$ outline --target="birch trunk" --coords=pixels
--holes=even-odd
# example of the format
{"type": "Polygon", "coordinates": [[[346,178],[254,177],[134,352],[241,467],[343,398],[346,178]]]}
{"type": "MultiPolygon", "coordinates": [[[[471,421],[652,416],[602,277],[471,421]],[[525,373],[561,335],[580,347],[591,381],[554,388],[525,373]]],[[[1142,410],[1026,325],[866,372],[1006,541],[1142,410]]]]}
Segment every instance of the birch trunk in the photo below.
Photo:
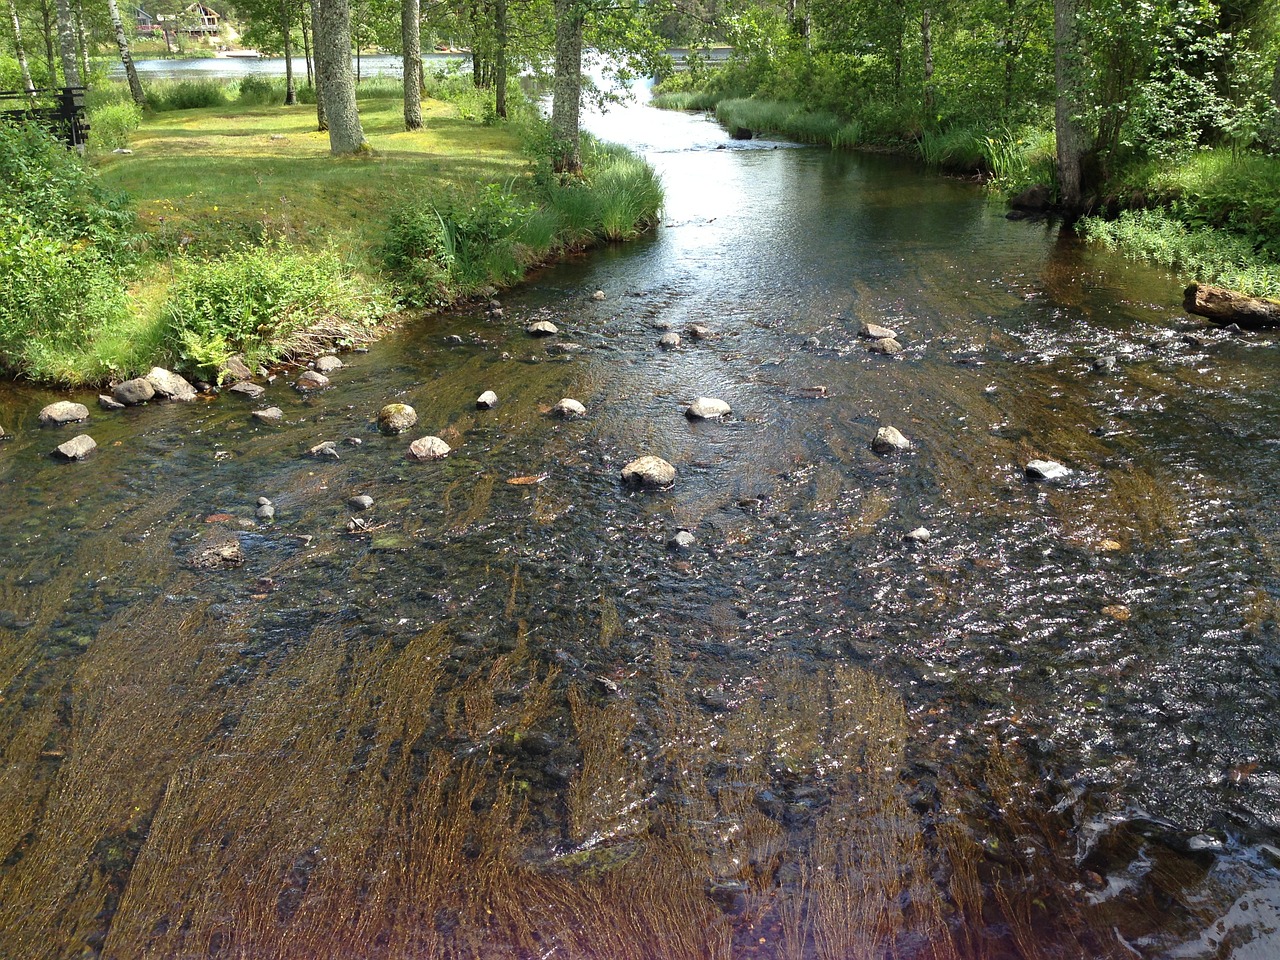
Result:
{"type": "Polygon", "coordinates": [[[579,121],[582,81],[583,12],[578,0],[555,0],[555,52],[552,121],[553,135],[559,143],[558,154],[554,159],[555,170],[562,173],[577,173],[581,170],[579,121]]]}
{"type": "Polygon", "coordinates": [[[402,32],[404,120],[406,130],[415,130],[421,128],[423,124],[421,107],[422,67],[420,32],[420,0],[403,0],[401,8],[401,28],[402,32]]]}
{"type": "Polygon", "coordinates": [[[22,37],[19,17],[14,0],[10,0],[9,6],[12,19],[15,42],[15,52],[19,63],[24,89],[28,93],[34,92],[34,87],[25,53],[22,37]]]}
{"type": "Polygon", "coordinates": [[[507,0],[495,0],[494,6],[495,26],[495,113],[499,118],[506,119],[508,114],[506,94],[507,76],[507,47],[508,43],[507,0]]]}
{"type": "Polygon", "coordinates": [[[314,29],[320,99],[323,99],[332,153],[336,155],[348,154],[367,149],[357,108],[351,64],[351,24],[348,0],[316,0],[316,14],[314,29]]]}
{"type": "Polygon", "coordinates": [[[78,62],[75,26],[68,0],[56,0],[56,11],[59,49],[64,85],[68,87],[78,87],[82,86],[78,62]]]}
{"type": "Polygon", "coordinates": [[[145,94],[132,59],[128,38],[120,16],[117,0],[107,0],[107,7],[112,23],[120,58],[125,70],[128,83],[133,101],[139,106],[144,106],[146,101],[145,94]]]}

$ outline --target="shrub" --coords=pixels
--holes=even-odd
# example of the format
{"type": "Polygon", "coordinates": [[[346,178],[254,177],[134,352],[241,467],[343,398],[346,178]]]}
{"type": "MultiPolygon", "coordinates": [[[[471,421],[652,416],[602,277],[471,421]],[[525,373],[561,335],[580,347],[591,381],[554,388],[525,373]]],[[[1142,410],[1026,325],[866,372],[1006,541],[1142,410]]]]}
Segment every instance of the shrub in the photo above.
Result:
{"type": "Polygon", "coordinates": [[[283,102],[284,90],[282,85],[274,82],[272,78],[250,74],[239,79],[238,87],[237,102],[246,106],[265,106],[283,102]]]}
{"type": "Polygon", "coordinates": [[[168,81],[153,85],[147,92],[147,100],[150,107],[158,112],[227,106],[230,100],[226,83],[211,79],[168,81]]]}
{"type": "Polygon", "coordinates": [[[130,134],[138,128],[142,120],[142,110],[130,101],[105,104],[89,110],[88,115],[91,130],[90,145],[96,152],[108,152],[128,145],[130,134]]]}
{"type": "Polygon", "coordinates": [[[322,342],[358,338],[386,309],[377,292],[357,281],[333,253],[303,253],[284,244],[240,250],[219,260],[180,259],[177,263],[165,310],[172,342],[176,344],[181,365],[212,377],[232,354],[242,353],[251,366],[304,352],[322,342]]]}

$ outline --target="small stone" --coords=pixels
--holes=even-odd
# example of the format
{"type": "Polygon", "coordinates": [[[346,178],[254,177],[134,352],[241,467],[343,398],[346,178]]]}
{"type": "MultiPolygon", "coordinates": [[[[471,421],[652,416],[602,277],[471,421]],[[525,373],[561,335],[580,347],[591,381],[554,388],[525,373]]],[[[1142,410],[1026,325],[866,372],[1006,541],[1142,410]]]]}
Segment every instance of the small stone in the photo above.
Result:
{"type": "Polygon", "coordinates": [[[248,398],[254,400],[261,398],[266,392],[265,388],[258,384],[246,380],[237,382],[227,388],[227,392],[248,398]]]}
{"type": "Polygon", "coordinates": [[[488,310],[488,315],[494,319],[501,319],[504,315],[504,311],[502,307],[498,306],[499,307],[490,307],[488,310]]]}
{"type": "Polygon", "coordinates": [[[728,416],[731,412],[731,406],[726,402],[715,398],[697,397],[685,411],[687,417],[691,419],[718,419],[728,416]]]}
{"type": "Polygon", "coordinates": [[[427,436],[412,442],[409,449],[409,455],[413,460],[432,461],[445,458],[451,451],[449,445],[439,437],[433,436],[427,436]]]}
{"type": "Polygon", "coordinates": [[[681,339],[678,333],[673,332],[669,332],[662,335],[658,341],[658,346],[666,350],[677,349],[681,344],[681,339]]]}
{"type": "Polygon", "coordinates": [[[278,407],[272,407],[256,410],[252,413],[252,417],[260,422],[269,423],[278,423],[282,421],[283,417],[283,411],[278,407]]]}
{"type": "Polygon", "coordinates": [[[581,344],[574,342],[557,342],[549,345],[546,349],[548,354],[557,355],[564,355],[579,352],[584,349],[581,344]]]}
{"type": "Polygon", "coordinates": [[[286,135],[279,133],[274,133],[270,135],[270,140],[275,141],[282,141],[286,139],[286,135]]]}
{"type": "Polygon", "coordinates": [[[1118,541],[1114,539],[1102,539],[1097,545],[1098,552],[1114,552],[1122,549],[1122,544],[1118,541]]]}
{"type": "Polygon", "coordinates": [[[799,388],[797,392],[800,396],[809,399],[822,399],[828,397],[828,390],[826,386],[820,385],[814,385],[799,388]]]}
{"type": "Polygon", "coordinates": [[[391,403],[384,406],[377,415],[377,425],[380,432],[389,435],[397,434],[414,426],[419,421],[416,412],[412,406],[402,403],[391,403]]]}
{"type": "Polygon", "coordinates": [[[821,346],[821,342],[817,336],[809,336],[804,342],[805,347],[809,349],[816,349],[821,346]]]}
{"type": "Polygon", "coordinates": [[[310,456],[318,458],[324,458],[341,459],[335,441],[324,441],[309,448],[308,452],[310,456]]]}
{"type": "Polygon", "coordinates": [[[592,299],[595,301],[602,301],[606,300],[606,293],[602,290],[596,290],[592,295],[592,299]]]}
{"type": "Polygon", "coordinates": [[[1070,469],[1055,461],[1035,459],[1028,462],[1024,468],[1025,476],[1031,480],[1056,480],[1067,476],[1071,473],[1070,469]]]}
{"type": "Polygon", "coordinates": [[[105,394],[98,396],[98,404],[100,408],[110,411],[116,411],[124,409],[126,405],[105,394]]]}
{"type": "Polygon", "coordinates": [[[896,355],[903,352],[903,347],[900,342],[893,338],[881,338],[873,341],[868,348],[870,352],[882,355],[896,355]]]}
{"type": "Polygon", "coordinates": [[[676,477],[676,470],[670,463],[656,456],[646,455],[630,462],[623,467],[621,475],[624,482],[651,488],[661,488],[672,485],[676,477]]]}
{"type": "Polygon", "coordinates": [[[551,412],[555,415],[565,419],[581,418],[586,416],[586,409],[579,401],[569,398],[564,398],[555,404],[551,412]]]}
{"type": "Polygon", "coordinates": [[[860,327],[858,335],[864,338],[873,340],[896,339],[898,333],[892,329],[878,324],[867,322],[863,322],[860,327]]]}
{"type": "Polygon", "coordinates": [[[133,155],[133,149],[120,147],[113,149],[112,153],[122,155],[133,155]]]}
{"type": "Polygon", "coordinates": [[[1122,604],[1111,604],[1103,607],[1101,612],[1105,615],[1121,622],[1128,621],[1131,617],[1131,612],[1129,606],[1122,604]]]}
{"type": "Polygon", "coordinates": [[[543,337],[555,335],[559,333],[559,328],[554,324],[548,321],[536,321],[526,326],[525,330],[527,334],[536,337],[543,337]]]}
{"type": "Polygon", "coordinates": [[[236,381],[240,381],[252,379],[253,373],[244,361],[243,357],[236,355],[227,359],[222,368],[223,372],[236,381]]]}
{"type": "Polygon", "coordinates": [[[899,430],[891,426],[882,426],[878,431],[870,446],[875,453],[883,454],[904,451],[911,448],[911,443],[899,430]]]}
{"type": "Polygon", "coordinates": [[[463,338],[459,335],[449,335],[444,338],[447,345],[462,345],[464,342],[463,338]]]}
{"type": "Polygon", "coordinates": [[[363,441],[360,437],[349,436],[344,438],[342,442],[347,446],[358,447],[362,445],[363,441]]]}
{"type": "Polygon", "coordinates": [[[131,406],[145,403],[155,397],[156,391],[151,382],[145,378],[136,378],[119,383],[113,388],[112,395],[115,400],[124,405],[131,406]]]}
{"type": "Polygon", "coordinates": [[[193,386],[182,376],[160,367],[153,367],[149,372],[146,377],[153,387],[156,394],[164,398],[181,402],[190,402],[196,398],[197,393],[193,386]]]}
{"type": "Polygon", "coordinates": [[[69,461],[78,461],[82,460],[95,450],[97,446],[95,441],[89,435],[79,435],[57,446],[53,452],[56,456],[69,461]]]}
{"type": "Polygon", "coordinates": [[[496,393],[490,390],[486,390],[477,398],[476,403],[477,409],[492,409],[497,405],[498,401],[496,393]]]}
{"type": "Polygon", "coordinates": [[[716,335],[714,331],[705,325],[694,323],[688,325],[685,329],[685,334],[693,340],[704,341],[714,339],[716,335]]]}
{"type": "Polygon", "coordinates": [[[359,495],[351,497],[347,501],[347,506],[351,509],[359,511],[367,510],[373,507],[374,503],[373,498],[367,495],[359,495]]]}
{"type": "Polygon", "coordinates": [[[255,503],[259,506],[264,506],[271,505],[272,501],[268,498],[264,496],[260,496],[255,503]]]}
{"type": "Polygon", "coordinates": [[[922,526],[910,531],[904,535],[904,540],[913,543],[926,543],[931,537],[931,532],[926,528],[922,526]]]}
{"type": "Polygon", "coordinates": [[[321,374],[327,375],[335,371],[343,368],[344,364],[338,357],[330,355],[318,357],[314,364],[314,369],[321,374]]]}
{"type": "Polygon", "coordinates": [[[690,531],[681,529],[668,541],[668,547],[673,550],[680,551],[684,551],[691,550],[696,544],[696,539],[690,531]]]}
{"type": "Polygon", "coordinates": [[[1113,372],[1117,369],[1117,358],[1113,356],[1103,356],[1095,359],[1092,366],[1094,372],[1100,374],[1109,374],[1113,372]]]}
{"type": "Polygon", "coordinates": [[[41,426],[58,426],[86,420],[89,416],[89,411],[83,404],[67,401],[59,401],[43,407],[37,416],[41,426]]]}
{"type": "Polygon", "coordinates": [[[330,382],[328,378],[322,374],[312,370],[307,370],[302,373],[295,383],[295,388],[303,392],[307,392],[322,389],[329,386],[330,382]]]}
{"type": "Polygon", "coordinates": [[[9,435],[6,432],[2,426],[0,426],[0,440],[10,439],[9,435]]]}
{"type": "Polygon", "coordinates": [[[256,511],[256,515],[259,519],[270,520],[275,518],[275,507],[268,503],[258,507],[256,511]]]}

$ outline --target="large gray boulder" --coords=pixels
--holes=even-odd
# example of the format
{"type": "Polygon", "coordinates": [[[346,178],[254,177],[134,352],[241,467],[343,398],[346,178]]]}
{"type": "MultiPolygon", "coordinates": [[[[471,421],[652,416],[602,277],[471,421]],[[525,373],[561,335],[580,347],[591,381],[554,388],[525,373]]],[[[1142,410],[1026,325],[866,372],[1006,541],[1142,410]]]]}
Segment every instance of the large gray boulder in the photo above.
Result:
{"type": "Polygon", "coordinates": [[[630,462],[623,467],[621,476],[624,482],[648,488],[663,488],[672,485],[676,478],[676,471],[673,465],[658,456],[646,455],[630,462]]]}
{"type": "Polygon", "coordinates": [[[57,426],[84,421],[89,418],[89,411],[85,405],[69,401],[58,401],[44,407],[38,414],[39,423],[43,426],[57,426]]]}
{"type": "Polygon", "coordinates": [[[187,402],[194,400],[198,394],[195,388],[182,376],[159,367],[153,367],[146,376],[157,395],[174,401],[187,402]]]}
{"type": "Polygon", "coordinates": [[[155,397],[156,391],[150,380],[144,377],[140,377],[125,381],[115,386],[112,391],[113,398],[120,403],[129,406],[137,405],[148,402],[155,397]]]}

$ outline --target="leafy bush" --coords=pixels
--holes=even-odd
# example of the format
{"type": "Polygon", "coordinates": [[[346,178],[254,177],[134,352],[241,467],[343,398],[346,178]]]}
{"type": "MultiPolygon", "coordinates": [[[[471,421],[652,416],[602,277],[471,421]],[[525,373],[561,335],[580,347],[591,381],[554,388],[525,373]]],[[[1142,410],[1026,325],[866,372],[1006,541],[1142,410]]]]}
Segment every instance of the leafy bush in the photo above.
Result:
{"type": "Polygon", "coordinates": [[[242,250],[218,260],[179,259],[164,311],[183,366],[213,376],[232,354],[242,353],[250,365],[269,363],[308,349],[318,340],[330,341],[359,337],[386,309],[378,293],[355,279],[334,254],[301,252],[283,244],[242,250]]]}
{"type": "Polygon", "coordinates": [[[159,112],[226,106],[230,101],[227,84],[213,79],[167,81],[155,84],[147,90],[147,102],[153,109],[159,112]]]}
{"type": "Polygon", "coordinates": [[[238,86],[237,103],[248,106],[265,106],[283,102],[284,94],[284,88],[282,83],[274,82],[272,78],[252,74],[242,77],[239,81],[238,86]]]}
{"type": "Polygon", "coordinates": [[[89,110],[88,115],[91,130],[90,145],[96,152],[107,152],[128,146],[130,134],[138,128],[142,120],[142,110],[130,101],[106,104],[89,110]]]}

